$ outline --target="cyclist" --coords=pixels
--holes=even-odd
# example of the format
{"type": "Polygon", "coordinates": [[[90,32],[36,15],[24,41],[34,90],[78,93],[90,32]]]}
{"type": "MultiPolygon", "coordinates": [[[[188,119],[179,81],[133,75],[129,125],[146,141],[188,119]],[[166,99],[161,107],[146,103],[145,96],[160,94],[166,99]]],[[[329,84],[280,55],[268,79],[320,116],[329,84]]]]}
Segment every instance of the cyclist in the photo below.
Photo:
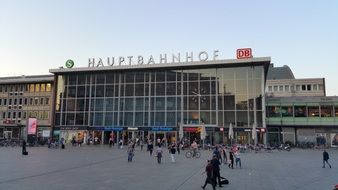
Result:
{"type": "Polygon", "coordinates": [[[195,156],[198,148],[198,145],[196,141],[193,141],[192,145],[191,143],[191,148],[193,152],[193,156],[195,156]]]}

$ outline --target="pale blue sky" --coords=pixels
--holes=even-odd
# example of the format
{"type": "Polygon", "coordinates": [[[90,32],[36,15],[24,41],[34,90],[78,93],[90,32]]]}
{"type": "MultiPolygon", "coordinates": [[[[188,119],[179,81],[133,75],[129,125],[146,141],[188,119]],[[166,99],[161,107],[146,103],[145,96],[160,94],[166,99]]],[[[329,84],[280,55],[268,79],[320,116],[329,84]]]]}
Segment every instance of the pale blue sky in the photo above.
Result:
{"type": "Polygon", "coordinates": [[[321,1],[298,0],[270,1],[266,0],[254,1],[245,0],[241,1],[177,0],[163,1],[158,0],[148,1],[132,1],[128,0],[118,1],[91,1],[77,0],[52,1],[40,0],[32,1],[0,0],[0,77],[16,75],[48,74],[48,69],[63,66],[67,59],[73,59],[77,67],[87,66],[88,58],[94,57],[150,55],[158,55],[162,53],[197,52],[204,50],[211,52],[215,49],[220,50],[220,58],[229,59],[235,58],[235,50],[242,47],[251,47],[255,57],[261,57],[270,56],[275,66],[289,65],[297,78],[326,78],[327,95],[338,95],[338,1],[333,0],[321,1]]]}

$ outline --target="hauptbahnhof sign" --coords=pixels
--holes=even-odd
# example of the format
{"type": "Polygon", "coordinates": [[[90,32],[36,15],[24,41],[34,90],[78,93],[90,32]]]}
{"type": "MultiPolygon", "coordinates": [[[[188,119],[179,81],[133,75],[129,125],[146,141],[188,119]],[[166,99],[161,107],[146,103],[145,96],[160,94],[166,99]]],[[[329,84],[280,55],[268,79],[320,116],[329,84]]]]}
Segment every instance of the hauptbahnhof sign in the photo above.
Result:
{"type": "Polygon", "coordinates": [[[89,58],[88,61],[88,67],[98,67],[115,66],[132,65],[155,64],[178,63],[200,61],[204,61],[217,60],[219,56],[219,50],[215,50],[211,53],[209,53],[205,51],[202,51],[194,54],[193,52],[180,53],[174,54],[168,55],[170,54],[160,54],[159,56],[155,56],[151,55],[147,57],[141,56],[121,56],[117,57],[97,58],[89,58]]]}

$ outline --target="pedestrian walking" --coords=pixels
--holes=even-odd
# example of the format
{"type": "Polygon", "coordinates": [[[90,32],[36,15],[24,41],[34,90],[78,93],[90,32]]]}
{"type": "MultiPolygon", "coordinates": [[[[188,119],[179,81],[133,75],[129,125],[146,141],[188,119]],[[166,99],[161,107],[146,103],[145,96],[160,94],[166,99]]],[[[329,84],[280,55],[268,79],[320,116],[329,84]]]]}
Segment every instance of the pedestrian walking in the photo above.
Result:
{"type": "Polygon", "coordinates": [[[129,144],[127,152],[128,154],[128,162],[132,162],[132,160],[134,156],[134,148],[133,144],[129,144]]]}
{"type": "Polygon", "coordinates": [[[176,144],[174,143],[171,145],[170,146],[169,150],[170,154],[172,163],[175,163],[175,159],[174,155],[176,152],[176,144]]]}
{"type": "Polygon", "coordinates": [[[23,155],[27,155],[28,154],[26,148],[26,144],[27,144],[25,140],[23,140],[22,143],[22,153],[23,155]]]}
{"type": "Polygon", "coordinates": [[[328,161],[329,159],[329,155],[324,148],[323,155],[323,168],[325,168],[325,163],[327,163],[331,169],[331,166],[328,161]]]}
{"type": "Polygon", "coordinates": [[[181,143],[180,142],[176,144],[176,149],[177,147],[178,156],[180,153],[180,149],[181,143]]]}
{"type": "Polygon", "coordinates": [[[111,136],[109,139],[109,148],[112,148],[113,142],[113,138],[111,136]]]}
{"type": "Polygon", "coordinates": [[[153,150],[153,144],[151,140],[149,140],[148,144],[150,156],[152,156],[153,150]]]}
{"type": "Polygon", "coordinates": [[[207,165],[205,169],[205,172],[207,176],[205,182],[203,186],[202,187],[201,185],[202,189],[206,189],[205,188],[208,183],[212,185],[213,189],[213,190],[217,189],[214,187],[216,186],[215,182],[216,182],[213,175],[213,167],[210,161],[211,160],[207,160],[207,165]]]}
{"type": "Polygon", "coordinates": [[[228,167],[233,169],[234,160],[234,156],[233,151],[229,151],[230,164],[229,162],[228,167]]]}
{"type": "Polygon", "coordinates": [[[236,162],[235,160],[236,166],[236,168],[238,164],[241,169],[241,160],[239,151],[236,151],[235,154],[236,162]]]}
{"type": "Polygon", "coordinates": [[[222,148],[223,158],[224,164],[227,164],[228,160],[227,155],[227,148],[225,145],[223,149],[222,148]]]}
{"type": "Polygon", "coordinates": [[[161,144],[159,144],[156,151],[157,156],[157,160],[158,164],[161,164],[161,160],[163,151],[161,147],[161,144]]]}
{"type": "Polygon", "coordinates": [[[219,165],[221,165],[221,162],[220,164],[219,160],[216,155],[214,155],[212,161],[211,159],[211,163],[213,167],[213,175],[215,183],[216,185],[216,180],[217,178],[218,182],[219,187],[222,187],[220,175],[220,169],[219,165]]]}
{"type": "Polygon", "coordinates": [[[119,144],[120,149],[123,149],[123,141],[124,140],[120,139],[119,144]]]}

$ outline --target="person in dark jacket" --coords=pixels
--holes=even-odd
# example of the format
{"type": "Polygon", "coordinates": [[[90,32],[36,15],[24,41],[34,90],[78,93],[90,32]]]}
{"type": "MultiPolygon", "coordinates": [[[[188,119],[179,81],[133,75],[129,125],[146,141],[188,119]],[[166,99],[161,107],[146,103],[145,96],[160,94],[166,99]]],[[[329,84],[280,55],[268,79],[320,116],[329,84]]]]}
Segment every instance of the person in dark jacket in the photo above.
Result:
{"type": "Polygon", "coordinates": [[[325,161],[329,166],[331,169],[331,166],[328,161],[329,159],[329,155],[324,148],[323,157],[323,168],[325,168],[325,161]]]}
{"type": "Polygon", "coordinates": [[[24,139],[22,142],[22,153],[23,155],[26,151],[27,153],[26,146],[26,142],[24,139]]]}
{"type": "Polygon", "coordinates": [[[228,166],[228,167],[233,169],[234,159],[234,154],[232,150],[229,152],[229,154],[230,162],[228,166]]]}
{"type": "Polygon", "coordinates": [[[210,161],[211,160],[207,160],[207,165],[205,169],[205,172],[207,176],[206,181],[205,179],[205,183],[202,187],[201,185],[202,189],[205,189],[206,185],[209,183],[212,185],[213,189],[213,190],[217,189],[214,187],[216,186],[213,174],[213,167],[210,161]]]}
{"type": "Polygon", "coordinates": [[[221,163],[219,161],[217,156],[215,155],[214,154],[212,161],[211,159],[211,163],[213,167],[213,174],[215,185],[216,183],[216,179],[218,179],[219,188],[220,187],[222,187],[220,175],[220,169],[219,165],[221,165],[221,163]]]}

